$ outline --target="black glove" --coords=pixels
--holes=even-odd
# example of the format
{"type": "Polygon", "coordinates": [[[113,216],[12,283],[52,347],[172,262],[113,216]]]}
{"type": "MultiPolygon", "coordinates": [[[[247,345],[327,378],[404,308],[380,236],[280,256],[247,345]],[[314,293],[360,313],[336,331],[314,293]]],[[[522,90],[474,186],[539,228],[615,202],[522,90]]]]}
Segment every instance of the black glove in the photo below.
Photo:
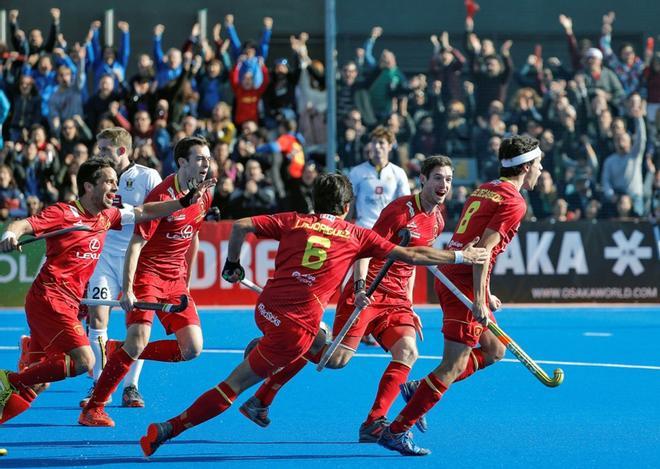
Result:
{"type": "Polygon", "coordinates": [[[224,265],[222,272],[222,278],[227,281],[234,283],[230,279],[234,274],[235,276],[237,269],[239,272],[239,277],[237,281],[243,280],[245,277],[245,273],[244,269],[239,262],[232,262],[227,258],[224,265]]]}
{"type": "Polygon", "coordinates": [[[179,199],[179,201],[183,208],[185,208],[189,207],[192,203],[193,198],[197,195],[199,191],[198,191],[197,187],[189,190],[189,192],[179,199]]]}

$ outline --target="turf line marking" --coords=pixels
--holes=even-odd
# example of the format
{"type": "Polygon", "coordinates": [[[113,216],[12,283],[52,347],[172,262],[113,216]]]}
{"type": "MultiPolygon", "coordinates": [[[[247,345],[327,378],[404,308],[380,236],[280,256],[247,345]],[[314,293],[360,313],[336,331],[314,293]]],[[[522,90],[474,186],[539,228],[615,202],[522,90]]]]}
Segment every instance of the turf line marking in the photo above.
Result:
{"type": "MultiPolygon", "coordinates": [[[[556,361],[548,360],[535,360],[538,364],[589,367],[615,368],[624,369],[632,369],[660,371],[660,366],[650,365],[636,365],[622,364],[604,363],[582,362],[556,361]]],[[[242,355],[245,351],[242,349],[203,349],[203,353],[212,354],[237,354],[242,355]]],[[[360,358],[368,358],[391,359],[391,355],[383,353],[357,353],[353,356],[360,358]]],[[[443,357],[439,355],[420,355],[417,359],[428,360],[439,360],[443,357]]],[[[18,350],[18,346],[0,346],[0,351],[14,351],[18,350]]],[[[518,359],[508,359],[506,358],[500,361],[507,363],[519,363],[518,359]]]]}
{"type": "Polygon", "coordinates": [[[611,333],[603,332],[587,332],[583,333],[583,336],[590,337],[610,337],[614,334],[611,333]]]}
{"type": "Polygon", "coordinates": [[[23,327],[0,327],[0,331],[22,331],[26,329],[23,327]]]}

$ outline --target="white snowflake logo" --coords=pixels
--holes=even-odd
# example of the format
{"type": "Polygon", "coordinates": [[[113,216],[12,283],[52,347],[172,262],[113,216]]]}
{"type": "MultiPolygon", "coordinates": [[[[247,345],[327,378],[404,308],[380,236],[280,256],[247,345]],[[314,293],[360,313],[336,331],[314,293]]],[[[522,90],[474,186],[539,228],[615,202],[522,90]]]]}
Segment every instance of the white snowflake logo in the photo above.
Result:
{"type": "Polygon", "coordinates": [[[609,246],[604,248],[604,257],[607,259],[617,259],[612,269],[615,274],[622,276],[629,266],[634,276],[637,276],[643,273],[645,269],[640,261],[642,259],[650,259],[652,256],[652,248],[645,246],[639,247],[645,236],[640,231],[636,230],[631,234],[630,240],[626,238],[622,230],[617,230],[612,237],[617,246],[609,246]]]}

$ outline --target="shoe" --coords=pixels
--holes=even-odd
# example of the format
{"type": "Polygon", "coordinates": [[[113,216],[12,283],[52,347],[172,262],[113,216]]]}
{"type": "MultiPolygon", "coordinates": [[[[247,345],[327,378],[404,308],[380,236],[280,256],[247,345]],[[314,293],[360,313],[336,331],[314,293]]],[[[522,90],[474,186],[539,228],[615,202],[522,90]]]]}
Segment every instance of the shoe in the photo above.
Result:
{"type": "Polygon", "coordinates": [[[162,423],[153,423],[148,426],[147,433],[146,435],[140,438],[140,445],[144,454],[146,457],[150,456],[165,442],[171,438],[172,432],[172,425],[168,422],[164,422],[162,423]]]}
{"type": "Polygon", "coordinates": [[[382,417],[370,423],[366,422],[360,425],[359,432],[359,443],[372,443],[377,442],[383,430],[388,427],[390,423],[385,417],[382,417]]]}
{"type": "Polygon", "coordinates": [[[246,347],[244,351],[244,358],[248,358],[247,357],[250,353],[258,344],[262,337],[258,337],[251,340],[246,347]]]}
{"type": "MultiPolygon", "coordinates": [[[[400,391],[402,397],[406,403],[410,400],[420,384],[420,380],[412,380],[414,381],[409,381],[400,385],[400,391]]],[[[428,425],[425,414],[423,415],[416,421],[415,425],[421,432],[426,433],[428,430],[428,425]]]]}
{"type": "Polygon", "coordinates": [[[80,425],[94,427],[114,427],[115,424],[111,417],[105,412],[104,407],[93,407],[89,409],[83,409],[79,417],[78,422],[80,425]]]}
{"type": "Polygon", "coordinates": [[[263,406],[261,402],[257,397],[253,396],[243,403],[239,409],[242,414],[250,420],[262,427],[267,427],[271,421],[268,417],[268,406],[263,406]]]}
{"type": "Polygon", "coordinates": [[[122,396],[122,407],[143,408],[145,405],[144,400],[140,393],[138,389],[135,385],[131,385],[124,388],[122,396]]]}
{"type": "Polygon", "coordinates": [[[361,342],[363,344],[370,346],[375,346],[379,345],[378,343],[373,336],[374,335],[369,334],[362,337],[361,342]]]}
{"type": "MultiPolygon", "coordinates": [[[[89,389],[87,394],[79,403],[79,407],[83,408],[87,405],[92,396],[95,389],[96,381],[95,381],[89,389]]],[[[112,396],[109,396],[108,400],[104,403],[104,405],[108,405],[108,404],[112,403],[112,396]]]]}
{"type": "Polygon", "coordinates": [[[388,425],[382,432],[377,442],[380,445],[391,450],[396,451],[405,456],[425,456],[432,452],[428,449],[419,447],[412,440],[412,432],[408,431],[395,434],[390,431],[390,427],[388,425]]]}
{"type": "Polygon", "coordinates": [[[11,372],[8,370],[0,370],[0,416],[5,405],[13,393],[17,393],[17,389],[10,383],[8,377],[11,372]]]}
{"type": "Polygon", "coordinates": [[[29,366],[29,354],[31,338],[29,335],[21,335],[19,342],[19,351],[20,353],[17,368],[18,373],[23,370],[29,366]]]}

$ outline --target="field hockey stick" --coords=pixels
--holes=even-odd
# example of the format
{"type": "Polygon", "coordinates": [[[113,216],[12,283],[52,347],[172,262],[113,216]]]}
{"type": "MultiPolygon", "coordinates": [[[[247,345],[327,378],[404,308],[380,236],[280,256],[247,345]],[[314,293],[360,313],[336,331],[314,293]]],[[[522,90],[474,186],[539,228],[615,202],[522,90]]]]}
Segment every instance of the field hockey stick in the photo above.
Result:
{"type": "MultiPolygon", "coordinates": [[[[357,319],[364,308],[357,306],[333,341],[323,354],[317,366],[317,371],[322,371],[350,329],[357,319]]],[[[370,285],[366,293],[367,298],[371,296],[377,288],[389,269],[396,260],[389,259],[380,270],[370,285]]],[[[399,233],[401,239],[400,246],[407,246],[410,240],[410,231],[406,229],[402,229],[399,233]]]]}
{"type": "MultiPolygon", "coordinates": [[[[160,311],[168,313],[179,313],[185,310],[189,303],[188,295],[180,295],[180,304],[158,303],[136,301],[134,304],[134,308],[138,309],[160,311]]],[[[97,299],[87,298],[83,298],[81,301],[82,304],[90,306],[107,306],[116,307],[121,306],[120,301],[116,300],[97,299]]]]}
{"type": "Polygon", "coordinates": [[[239,282],[243,285],[258,294],[262,294],[263,288],[259,286],[250,280],[246,278],[244,278],[239,282]]]}
{"type": "Polygon", "coordinates": [[[75,225],[73,226],[53,231],[43,234],[39,236],[29,238],[19,241],[18,246],[22,246],[30,243],[49,238],[65,234],[70,232],[77,231],[92,231],[91,227],[84,225],[75,225]]]}
{"type": "MultiPolygon", "coordinates": [[[[562,369],[558,368],[554,370],[554,375],[552,378],[509,336],[494,322],[488,321],[487,327],[497,338],[541,383],[549,387],[556,387],[563,383],[564,377],[564,373],[562,369]]],[[[468,309],[472,310],[473,306],[472,302],[435,266],[428,266],[428,268],[438,280],[450,290],[468,309]]]]}

